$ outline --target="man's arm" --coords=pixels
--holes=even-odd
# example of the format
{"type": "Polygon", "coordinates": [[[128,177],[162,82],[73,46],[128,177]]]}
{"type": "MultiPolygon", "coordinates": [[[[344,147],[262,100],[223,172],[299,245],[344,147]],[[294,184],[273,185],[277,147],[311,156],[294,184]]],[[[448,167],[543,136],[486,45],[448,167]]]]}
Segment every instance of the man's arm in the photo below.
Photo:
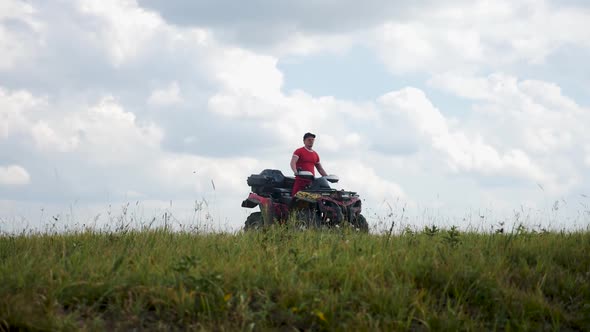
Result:
{"type": "Polygon", "coordinates": [[[297,155],[293,155],[290,164],[290,166],[294,174],[296,175],[297,173],[296,163],[299,158],[297,155]]]}
{"type": "Polygon", "coordinates": [[[323,168],[320,162],[316,163],[315,165],[318,171],[322,176],[326,176],[328,175],[326,171],[323,168]]]}

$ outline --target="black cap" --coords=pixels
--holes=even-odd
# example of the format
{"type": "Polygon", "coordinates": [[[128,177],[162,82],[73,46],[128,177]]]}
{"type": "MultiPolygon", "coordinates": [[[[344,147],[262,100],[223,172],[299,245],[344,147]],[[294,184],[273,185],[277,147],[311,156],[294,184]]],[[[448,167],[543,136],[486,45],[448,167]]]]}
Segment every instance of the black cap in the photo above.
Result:
{"type": "Polygon", "coordinates": [[[308,132],[304,134],[303,139],[304,140],[309,137],[311,137],[315,138],[316,136],[316,135],[308,132]]]}

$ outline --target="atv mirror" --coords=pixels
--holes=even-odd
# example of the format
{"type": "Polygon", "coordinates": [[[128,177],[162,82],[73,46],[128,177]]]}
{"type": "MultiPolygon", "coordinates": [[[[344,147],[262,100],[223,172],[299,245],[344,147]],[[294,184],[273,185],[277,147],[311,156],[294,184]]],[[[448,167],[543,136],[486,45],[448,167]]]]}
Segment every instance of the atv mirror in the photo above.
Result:
{"type": "Polygon", "coordinates": [[[337,183],[339,181],[339,177],[335,175],[329,175],[325,176],[326,180],[332,183],[337,183]]]}

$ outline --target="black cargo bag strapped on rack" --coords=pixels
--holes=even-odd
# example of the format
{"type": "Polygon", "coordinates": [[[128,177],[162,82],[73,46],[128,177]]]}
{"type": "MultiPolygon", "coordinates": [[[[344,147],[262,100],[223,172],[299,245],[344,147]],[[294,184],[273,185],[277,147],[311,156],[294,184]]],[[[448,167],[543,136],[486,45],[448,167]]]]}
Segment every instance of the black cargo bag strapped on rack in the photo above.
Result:
{"type": "Polygon", "coordinates": [[[252,191],[260,195],[267,195],[272,193],[274,188],[286,188],[285,177],[280,170],[269,169],[265,169],[259,174],[253,174],[247,178],[247,184],[252,187],[252,191]]]}

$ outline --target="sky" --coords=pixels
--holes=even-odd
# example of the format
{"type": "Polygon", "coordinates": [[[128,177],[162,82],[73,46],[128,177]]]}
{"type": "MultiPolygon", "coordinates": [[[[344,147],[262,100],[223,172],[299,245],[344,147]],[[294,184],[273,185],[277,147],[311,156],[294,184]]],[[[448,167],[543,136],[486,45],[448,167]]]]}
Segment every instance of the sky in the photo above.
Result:
{"type": "Polygon", "coordinates": [[[231,231],[239,230],[251,210],[240,206],[250,191],[245,178],[271,167],[291,176],[289,162],[305,131],[317,134],[315,147],[327,172],[341,177],[335,188],[357,191],[363,200],[363,210],[373,230],[395,223],[397,227],[420,227],[431,224],[486,230],[511,222],[539,228],[585,228],[590,223],[590,99],[590,4],[583,0],[416,1],[256,1],[54,0],[0,0],[0,232],[58,228],[68,229],[171,223],[176,227],[209,227],[231,231]]]}

